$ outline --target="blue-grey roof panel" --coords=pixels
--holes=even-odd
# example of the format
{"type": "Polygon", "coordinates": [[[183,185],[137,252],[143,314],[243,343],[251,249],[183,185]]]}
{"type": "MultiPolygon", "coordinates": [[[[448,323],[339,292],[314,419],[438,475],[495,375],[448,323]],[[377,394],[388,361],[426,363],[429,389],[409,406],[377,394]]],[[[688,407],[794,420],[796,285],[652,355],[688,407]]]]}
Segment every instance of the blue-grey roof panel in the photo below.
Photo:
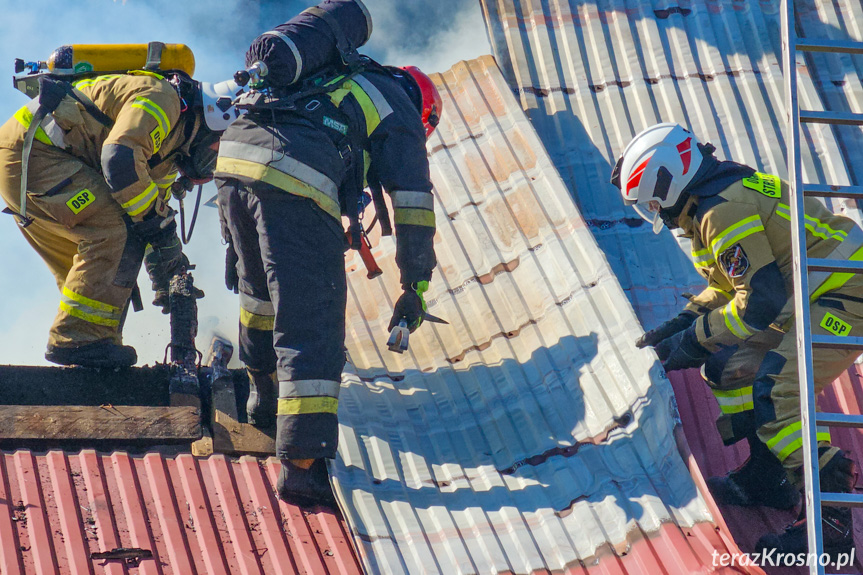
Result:
{"type": "MultiPolygon", "coordinates": [[[[707,0],[676,3],[659,2],[548,0],[482,0],[495,56],[575,200],[645,326],[651,327],[673,315],[682,306],[681,293],[696,291],[703,284],[688,262],[688,243],[677,244],[668,230],[655,239],[632,209],[625,207],[608,180],[614,163],[634,134],[657,122],[674,121],[691,128],[701,141],[715,144],[718,156],[750,164],[760,170],[785,176],[783,84],[780,65],[779,0],[754,2],[707,0]]],[[[863,61],[859,57],[818,55],[798,57],[802,108],[860,111],[861,84],[858,70],[863,61]]],[[[853,181],[852,164],[859,161],[862,141],[859,129],[809,125],[804,128],[804,171],[806,180],[841,185],[853,181]]],[[[797,2],[802,35],[840,39],[858,35],[863,16],[859,3],[797,2]]],[[[859,220],[855,202],[836,202],[834,207],[859,220]]]]}
{"type": "Polygon", "coordinates": [[[410,338],[410,350],[402,356],[386,350],[386,329],[398,290],[393,238],[374,238],[374,254],[386,274],[370,282],[354,254],[349,254],[348,352],[351,363],[343,381],[340,399],[341,440],[333,475],[338,497],[366,568],[372,573],[528,573],[602,564],[603,555],[616,565],[629,553],[641,567],[657,562],[654,546],[677,549],[680,557],[704,570],[713,549],[724,549],[711,515],[679,450],[674,431],[679,422],[671,388],[652,353],[631,345],[641,330],[623,290],[533,129],[491,57],[482,57],[435,77],[444,97],[443,121],[428,143],[436,201],[438,265],[428,294],[429,312],[448,320],[450,325],[425,324],[410,338]]]}

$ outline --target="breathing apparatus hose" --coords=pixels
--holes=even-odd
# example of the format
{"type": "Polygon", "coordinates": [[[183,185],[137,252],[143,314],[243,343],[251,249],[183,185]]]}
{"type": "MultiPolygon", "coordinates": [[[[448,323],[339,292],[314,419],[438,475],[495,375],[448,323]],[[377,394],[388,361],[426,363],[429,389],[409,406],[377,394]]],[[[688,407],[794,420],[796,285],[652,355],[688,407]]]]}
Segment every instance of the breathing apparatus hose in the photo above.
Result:
{"type": "Polygon", "coordinates": [[[182,197],[179,201],[181,230],[181,238],[184,245],[186,245],[190,242],[195,226],[200,206],[203,184],[198,184],[197,195],[191,221],[187,233],[186,228],[184,203],[182,197]]]}

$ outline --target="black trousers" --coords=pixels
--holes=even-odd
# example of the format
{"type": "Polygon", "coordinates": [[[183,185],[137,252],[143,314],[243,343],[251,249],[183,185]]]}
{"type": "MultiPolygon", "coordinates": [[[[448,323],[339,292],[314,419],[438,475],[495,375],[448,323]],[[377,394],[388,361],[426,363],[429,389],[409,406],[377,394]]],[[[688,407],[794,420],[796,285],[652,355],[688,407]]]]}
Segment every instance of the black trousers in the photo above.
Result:
{"type": "Polygon", "coordinates": [[[278,372],[279,392],[276,451],[280,459],[314,459],[335,456],[338,438],[337,403],[342,370],[345,362],[345,329],[346,279],[344,267],[345,242],[341,224],[309,200],[263,184],[248,188],[236,180],[221,181],[218,194],[220,211],[239,258],[238,267],[241,312],[240,323],[240,358],[250,370],[266,373],[278,372]]]}

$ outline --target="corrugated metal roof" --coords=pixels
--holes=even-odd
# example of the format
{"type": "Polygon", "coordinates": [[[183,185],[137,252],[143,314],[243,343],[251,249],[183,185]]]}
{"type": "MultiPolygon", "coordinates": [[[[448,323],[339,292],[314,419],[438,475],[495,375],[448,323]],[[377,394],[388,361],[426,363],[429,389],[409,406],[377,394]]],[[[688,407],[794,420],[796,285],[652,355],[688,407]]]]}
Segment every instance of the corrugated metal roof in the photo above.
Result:
{"type": "MultiPolygon", "coordinates": [[[[482,0],[496,58],[562,176],[644,325],[649,328],[673,315],[680,308],[679,294],[702,284],[688,260],[688,246],[678,250],[668,230],[657,237],[620,198],[619,192],[609,184],[611,169],[627,143],[641,130],[660,121],[676,121],[689,126],[702,141],[716,144],[719,156],[746,162],[763,171],[785,175],[782,77],[779,62],[779,1],[701,0],[682,2],[648,2],[553,0],[482,0]]],[[[808,125],[804,130],[804,172],[809,180],[842,185],[851,182],[846,166],[858,161],[863,142],[858,128],[841,128],[838,141],[829,126],[808,125]]],[[[816,55],[817,73],[811,73],[800,55],[801,106],[823,110],[822,95],[826,95],[833,109],[858,109],[863,93],[856,66],[863,60],[816,55]]],[[[830,29],[833,39],[848,35],[844,30],[858,30],[863,17],[859,3],[818,2],[800,2],[798,15],[806,34],[825,36],[823,29],[830,29]],[[829,26],[817,26],[818,18],[835,22],[829,26]]]]}
{"type": "MultiPolygon", "coordinates": [[[[677,121],[692,128],[701,139],[717,145],[719,156],[745,162],[763,171],[785,175],[783,91],[780,61],[779,0],[700,0],[680,2],[651,2],[551,0],[481,0],[496,58],[566,183],[630,299],[642,324],[649,329],[675,314],[683,304],[678,295],[702,284],[692,269],[684,241],[679,247],[667,231],[657,237],[620,202],[619,193],[607,183],[613,163],[634,134],[659,121],[677,121]]],[[[861,112],[863,60],[858,57],[817,54],[797,57],[803,108],[861,112]]],[[[747,455],[746,448],[723,449],[713,425],[717,409],[696,371],[684,378],[672,376],[688,440],[705,475],[720,475],[739,464],[747,455]]],[[[863,156],[863,135],[858,128],[804,127],[804,179],[814,182],[859,185],[863,156]]],[[[863,6],[860,2],[796,1],[798,33],[810,38],[863,39],[863,6]]],[[[794,517],[766,512],[729,508],[722,511],[744,550],[749,550],[764,530],[780,530],[794,517]]],[[[859,414],[859,404],[846,399],[861,395],[859,378],[850,389],[850,379],[842,379],[823,393],[822,404],[859,414]]],[[[834,436],[863,462],[859,431],[835,430],[834,436]]],[[[855,201],[835,201],[834,209],[860,221],[855,201]]],[[[857,542],[863,540],[858,516],[857,542]]]]}
{"type": "Polygon", "coordinates": [[[159,575],[274,574],[357,574],[361,572],[342,523],[331,511],[320,509],[309,512],[277,500],[273,489],[280,465],[276,459],[261,461],[247,456],[234,461],[219,455],[199,460],[187,454],[168,458],[153,452],[139,457],[120,452],[105,454],[87,450],[75,455],[54,451],[43,454],[21,451],[0,454],[0,572],[4,575],[35,574],[116,575],[131,573],[159,575]],[[143,559],[135,569],[118,560],[92,560],[89,554],[121,548],[137,548],[153,552],[153,559],[143,559]]]}
{"type": "Polygon", "coordinates": [[[366,568],[371,573],[489,573],[580,572],[593,566],[601,572],[657,573],[712,572],[712,552],[733,544],[719,531],[679,452],[673,431],[678,420],[671,389],[653,355],[631,345],[640,332],[631,306],[533,130],[491,57],[460,63],[435,79],[445,100],[442,122],[429,144],[436,201],[438,266],[428,295],[430,312],[449,320],[450,326],[429,324],[411,336],[411,349],[402,356],[386,350],[386,329],[397,292],[394,241],[382,238],[374,251],[385,277],[368,282],[362,269],[350,271],[348,349],[355,371],[346,375],[340,397],[341,444],[333,472],[336,489],[366,568]]]}

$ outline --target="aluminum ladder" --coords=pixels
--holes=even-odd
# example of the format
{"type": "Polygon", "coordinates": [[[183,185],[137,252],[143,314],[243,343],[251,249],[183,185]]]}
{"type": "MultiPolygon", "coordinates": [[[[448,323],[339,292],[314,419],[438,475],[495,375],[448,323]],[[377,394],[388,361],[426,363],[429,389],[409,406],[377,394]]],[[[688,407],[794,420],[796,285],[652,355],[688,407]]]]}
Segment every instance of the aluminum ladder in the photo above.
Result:
{"type": "MultiPolygon", "coordinates": [[[[863,273],[863,261],[843,261],[807,257],[804,221],[804,197],[838,197],[863,199],[863,186],[833,186],[803,182],[800,146],[800,123],[812,123],[863,126],[863,114],[800,110],[798,102],[796,52],[823,52],[843,54],[863,54],[863,42],[798,39],[795,31],[794,0],[782,0],[782,52],[787,116],[788,172],[790,192],[794,272],[794,291],[803,450],[809,553],[820,557],[823,552],[821,505],[863,507],[863,494],[823,493],[820,488],[816,426],[863,428],[863,416],[838,413],[816,413],[815,406],[812,347],[856,349],[863,351],[863,337],[813,336],[810,329],[809,287],[808,272],[815,271],[863,273]]],[[[824,567],[815,562],[808,567],[811,575],[824,575],[824,567]]]]}

